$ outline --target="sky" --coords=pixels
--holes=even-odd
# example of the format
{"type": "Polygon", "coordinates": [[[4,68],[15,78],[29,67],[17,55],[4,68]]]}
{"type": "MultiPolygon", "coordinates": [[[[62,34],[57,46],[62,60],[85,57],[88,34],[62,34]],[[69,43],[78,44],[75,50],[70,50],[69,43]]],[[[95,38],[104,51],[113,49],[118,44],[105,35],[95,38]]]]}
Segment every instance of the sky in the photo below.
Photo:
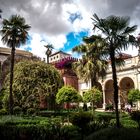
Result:
{"type": "MultiPolygon", "coordinates": [[[[25,18],[27,24],[31,25],[31,29],[29,32],[30,37],[28,42],[23,46],[19,49],[31,51],[33,54],[42,58],[45,58],[45,49],[44,45],[51,44],[55,47],[53,51],[61,50],[71,54],[75,57],[77,57],[77,54],[71,52],[73,47],[82,43],[82,38],[85,36],[89,36],[95,34],[94,30],[93,32],[92,16],[95,12],[101,19],[107,17],[111,15],[122,16],[130,16],[130,25],[138,25],[138,28],[134,34],[136,37],[140,31],[140,0],[0,0],[0,8],[3,11],[2,16],[3,19],[7,19],[12,15],[17,14],[25,18]]],[[[126,52],[132,55],[137,55],[138,50],[133,47],[132,49],[131,45],[126,52]]],[[[1,35],[0,38],[0,47],[6,47],[1,41],[1,35]]]]}

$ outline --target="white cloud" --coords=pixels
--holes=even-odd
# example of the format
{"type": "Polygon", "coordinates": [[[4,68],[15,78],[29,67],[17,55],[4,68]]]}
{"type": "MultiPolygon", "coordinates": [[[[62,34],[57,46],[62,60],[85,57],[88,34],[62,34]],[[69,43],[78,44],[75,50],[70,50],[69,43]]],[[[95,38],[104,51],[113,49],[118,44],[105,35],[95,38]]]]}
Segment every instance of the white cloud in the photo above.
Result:
{"type": "Polygon", "coordinates": [[[58,50],[64,47],[64,45],[67,41],[66,36],[63,34],[59,34],[61,35],[53,36],[48,36],[46,39],[46,41],[53,45],[56,50],[58,50]]]}
{"type": "MultiPolygon", "coordinates": [[[[55,48],[57,50],[64,47],[64,45],[67,41],[66,36],[69,32],[75,32],[77,33],[84,30],[89,30],[89,35],[93,34],[92,28],[93,28],[91,17],[92,17],[92,14],[96,13],[101,17],[106,17],[110,15],[110,14],[121,15],[126,15],[130,16],[132,20],[131,24],[138,24],[139,26],[140,20],[139,14],[140,12],[140,1],[138,0],[119,0],[115,1],[107,0],[39,0],[41,1],[35,0],[1,0],[1,3],[0,7],[3,11],[2,16],[4,17],[2,18],[7,18],[12,14],[19,14],[22,16],[24,16],[28,24],[30,24],[32,28],[31,29],[30,33],[32,37],[31,43],[32,53],[41,57],[45,57],[44,54],[45,48],[40,45],[42,45],[42,41],[43,39],[46,44],[51,43],[55,48]],[[80,14],[82,18],[78,18],[72,23],[68,20],[70,15],[76,13],[80,13],[80,14]]],[[[131,50],[127,52],[134,53],[135,48],[133,51],[131,50]]],[[[2,42],[0,40],[0,45],[3,46],[2,42]]],[[[28,46],[23,46],[22,49],[26,48],[28,46]]],[[[138,31],[134,34],[137,35],[138,31]]]]}

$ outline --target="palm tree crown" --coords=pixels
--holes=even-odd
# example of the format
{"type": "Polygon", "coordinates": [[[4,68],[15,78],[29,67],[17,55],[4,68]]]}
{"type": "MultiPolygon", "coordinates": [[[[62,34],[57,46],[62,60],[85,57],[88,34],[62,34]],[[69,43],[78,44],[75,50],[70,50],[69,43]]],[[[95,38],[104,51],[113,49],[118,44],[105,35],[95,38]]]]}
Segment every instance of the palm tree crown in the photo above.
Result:
{"type": "Polygon", "coordinates": [[[91,80],[91,87],[96,86],[98,79],[101,75],[103,77],[105,75],[105,71],[107,67],[107,60],[106,62],[103,58],[103,51],[104,43],[103,39],[99,36],[98,36],[92,35],[94,36],[88,37],[83,38],[84,44],[82,44],[73,48],[73,51],[75,51],[82,54],[82,59],[77,62],[74,63],[73,67],[79,77],[80,78],[87,82],[90,80],[91,80]]]}
{"type": "Polygon", "coordinates": [[[12,15],[9,20],[5,19],[3,20],[2,25],[2,31],[1,29],[2,39],[3,43],[12,48],[13,47],[13,43],[14,43],[14,47],[20,47],[20,45],[25,44],[28,39],[28,31],[30,28],[30,26],[26,24],[25,25],[25,20],[24,18],[19,16],[20,15],[12,15]]]}

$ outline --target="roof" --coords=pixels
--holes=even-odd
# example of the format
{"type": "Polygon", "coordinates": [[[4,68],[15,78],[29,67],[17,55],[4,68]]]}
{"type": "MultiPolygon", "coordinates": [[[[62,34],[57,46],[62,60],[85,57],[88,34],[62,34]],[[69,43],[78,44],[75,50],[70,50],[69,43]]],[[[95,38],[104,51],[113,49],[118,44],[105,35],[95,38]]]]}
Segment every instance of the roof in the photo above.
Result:
{"type": "MultiPolygon", "coordinates": [[[[17,48],[15,53],[19,55],[29,56],[33,56],[34,55],[30,52],[22,50],[17,50],[17,48]]],[[[6,48],[0,47],[0,54],[9,55],[11,54],[11,48],[6,48]]]]}
{"type": "Polygon", "coordinates": [[[132,58],[132,55],[124,53],[121,53],[115,57],[125,59],[132,58]]]}
{"type": "Polygon", "coordinates": [[[63,54],[68,55],[72,55],[67,53],[66,53],[62,51],[58,51],[54,53],[49,56],[53,56],[60,53],[63,54]]]}

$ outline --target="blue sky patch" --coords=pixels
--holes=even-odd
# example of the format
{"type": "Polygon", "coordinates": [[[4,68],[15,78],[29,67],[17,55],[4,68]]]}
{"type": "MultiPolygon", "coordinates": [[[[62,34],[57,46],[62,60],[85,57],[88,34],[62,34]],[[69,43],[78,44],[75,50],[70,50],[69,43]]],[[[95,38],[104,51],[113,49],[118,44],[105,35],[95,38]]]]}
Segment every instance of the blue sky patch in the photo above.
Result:
{"type": "Polygon", "coordinates": [[[71,32],[70,33],[66,35],[67,41],[64,45],[64,48],[61,50],[67,52],[72,50],[72,48],[76,46],[81,44],[82,43],[82,39],[84,36],[88,36],[88,32],[86,29],[85,31],[77,32],[79,33],[71,32]]]}

